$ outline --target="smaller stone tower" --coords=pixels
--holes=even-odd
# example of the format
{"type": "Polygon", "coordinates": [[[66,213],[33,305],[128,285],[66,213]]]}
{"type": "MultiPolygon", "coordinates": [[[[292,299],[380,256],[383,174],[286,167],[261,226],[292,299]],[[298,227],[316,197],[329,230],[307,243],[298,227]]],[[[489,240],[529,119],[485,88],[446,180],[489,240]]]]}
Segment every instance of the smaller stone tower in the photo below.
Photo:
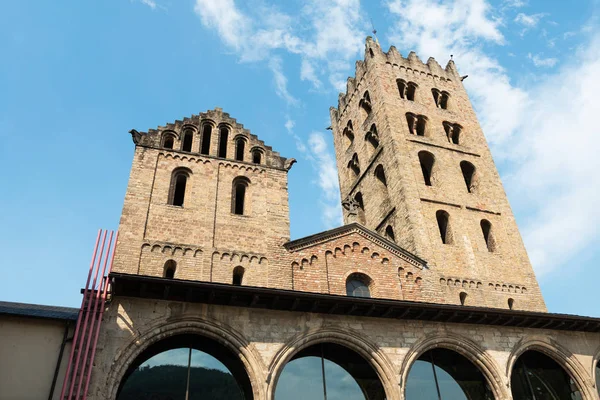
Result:
{"type": "Polygon", "coordinates": [[[235,282],[253,286],[282,287],[282,279],[288,284],[290,273],[282,272],[281,262],[276,255],[284,251],[282,244],[289,241],[289,224],[287,172],[295,160],[286,160],[219,108],[143,133],[131,130],[136,147],[119,229],[120,233],[114,264],[115,272],[201,281],[230,283],[235,282]]]}
{"type": "Polygon", "coordinates": [[[545,305],[487,143],[453,60],[443,69],[432,57],[424,64],[413,51],[404,59],[393,45],[386,54],[369,36],[366,43],[365,60],[356,62],[356,76],[348,79],[346,94],[340,94],[338,108],[331,108],[331,115],[340,186],[346,223],[356,221],[388,238],[428,262],[428,268],[439,275],[435,296],[441,302],[546,311],[545,305]]]}

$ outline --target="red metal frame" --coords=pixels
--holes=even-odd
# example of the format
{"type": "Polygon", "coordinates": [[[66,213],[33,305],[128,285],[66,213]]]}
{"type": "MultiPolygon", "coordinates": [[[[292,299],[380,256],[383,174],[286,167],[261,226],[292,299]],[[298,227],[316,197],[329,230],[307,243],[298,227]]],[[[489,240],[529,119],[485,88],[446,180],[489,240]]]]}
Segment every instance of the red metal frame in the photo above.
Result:
{"type": "Polygon", "coordinates": [[[107,242],[108,231],[99,230],[85,287],[83,291],[83,297],[73,338],[72,345],[66,372],[61,391],[60,399],[86,399],[90,381],[92,368],[98,340],[100,328],[109,286],[108,275],[112,269],[118,232],[111,231],[107,242]],[[100,269],[102,265],[102,272],[99,280],[100,269]],[[68,396],[64,396],[68,387],[68,396]],[[98,255],[98,245],[101,249],[98,255]]]}

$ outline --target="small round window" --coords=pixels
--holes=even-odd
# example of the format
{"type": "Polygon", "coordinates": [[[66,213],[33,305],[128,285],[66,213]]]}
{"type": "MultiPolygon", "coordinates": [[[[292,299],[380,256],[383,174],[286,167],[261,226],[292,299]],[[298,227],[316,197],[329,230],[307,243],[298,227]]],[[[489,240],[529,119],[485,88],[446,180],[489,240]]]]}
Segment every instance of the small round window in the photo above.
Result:
{"type": "Polygon", "coordinates": [[[358,297],[367,297],[365,298],[371,297],[369,288],[367,282],[368,282],[368,278],[358,275],[354,274],[349,277],[346,283],[347,296],[358,297]]]}

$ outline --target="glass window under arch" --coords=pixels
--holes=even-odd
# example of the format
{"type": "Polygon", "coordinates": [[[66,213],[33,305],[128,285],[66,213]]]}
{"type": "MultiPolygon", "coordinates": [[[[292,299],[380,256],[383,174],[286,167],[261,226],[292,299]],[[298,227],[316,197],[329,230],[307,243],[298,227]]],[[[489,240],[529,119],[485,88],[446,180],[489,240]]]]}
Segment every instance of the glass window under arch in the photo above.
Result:
{"type": "Polygon", "coordinates": [[[124,377],[118,391],[117,400],[169,400],[182,399],[195,400],[204,399],[227,400],[252,400],[252,389],[240,359],[222,345],[210,339],[192,335],[181,335],[154,344],[137,358],[124,377]]]}
{"type": "Polygon", "coordinates": [[[348,277],[346,284],[346,292],[348,296],[355,297],[363,297],[367,298],[371,297],[369,286],[368,278],[359,274],[353,274],[348,277]]]}
{"type": "Polygon", "coordinates": [[[405,395],[405,400],[493,400],[494,397],[485,377],[479,369],[465,357],[454,351],[443,348],[436,348],[423,353],[411,366],[406,382],[405,395]]]}
{"type": "Polygon", "coordinates": [[[550,357],[540,352],[534,350],[530,350],[523,353],[516,361],[511,374],[511,389],[514,400],[581,400],[582,397],[576,384],[566,371],[554,360],[550,357]]]}
{"type": "Polygon", "coordinates": [[[275,391],[274,400],[309,400],[326,398],[330,400],[386,400],[385,391],[374,368],[359,354],[344,346],[332,343],[319,343],[298,352],[285,366],[277,381],[275,391]]]}

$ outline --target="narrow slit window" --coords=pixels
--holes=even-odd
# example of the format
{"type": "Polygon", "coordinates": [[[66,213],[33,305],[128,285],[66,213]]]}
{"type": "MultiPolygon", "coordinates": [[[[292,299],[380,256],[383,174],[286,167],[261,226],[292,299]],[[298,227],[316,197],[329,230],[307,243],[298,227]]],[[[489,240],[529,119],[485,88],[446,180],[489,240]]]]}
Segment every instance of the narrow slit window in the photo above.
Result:
{"type": "Polygon", "coordinates": [[[244,267],[238,266],[234,269],[233,273],[232,284],[235,285],[239,286],[243,284],[243,279],[245,271],[244,267]]]}
{"type": "Polygon", "coordinates": [[[239,215],[243,215],[247,214],[246,209],[245,211],[246,203],[245,205],[246,199],[245,200],[247,189],[249,182],[246,178],[236,178],[233,183],[232,209],[232,213],[239,215]]]}
{"type": "Polygon", "coordinates": [[[487,220],[483,219],[485,220],[481,220],[480,224],[486,245],[489,252],[494,252],[495,250],[495,241],[493,237],[492,226],[491,222],[487,220]]]}
{"type": "Polygon", "coordinates": [[[467,293],[465,292],[461,292],[459,295],[459,297],[461,305],[465,305],[467,297],[467,293]]]}
{"type": "Polygon", "coordinates": [[[176,269],[176,262],[173,260],[167,260],[164,266],[164,277],[168,279],[173,279],[175,275],[176,269]]]}
{"type": "Polygon", "coordinates": [[[397,80],[397,85],[400,97],[400,98],[405,99],[406,87],[406,83],[404,80],[400,79],[397,80]]]}
{"type": "Polygon", "coordinates": [[[474,189],[474,182],[475,172],[476,170],[474,165],[469,162],[465,161],[460,162],[460,166],[466,186],[469,193],[473,193],[474,189]]]}
{"type": "Polygon", "coordinates": [[[438,210],[436,213],[436,217],[438,225],[440,236],[443,244],[452,244],[452,236],[449,224],[449,215],[446,211],[442,210],[438,210]]]}
{"type": "Polygon", "coordinates": [[[243,139],[238,139],[236,142],[236,150],[235,159],[238,161],[244,161],[245,145],[245,140],[243,139]]]}
{"type": "Polygon", "coordinates": [[[417,119],[416,130],[416,135],[419,136],[425,136],[426,130],[426,117],[420,115],[417,119]]]}
{"type": "Polygon", "coordinates": [[[514,300],[513,298],[509,298],[508,301],[508,306],[510,310],[513,310],[514,304],[514,300]]]}
{"type": "Polygon", "coordinates": [[[178,170],[174,172],[172,176],[171,183],[169,199],[169,204],[177,206],[183,207],[184,203],[187,182],[189,174],[185,171],[178,170]]]}
{"type": "Polygon", "coordinates": [[[406,99],[410,101],[414,101],[415,99],[416,91],[417,87],[415,83],[411,82],[410,81],[407,85],[406,94],[406,99]]]}
{"type": "Polygon", "coordinates": [[[439,106],[440,96],[440,92],[439,90],[434,88],[433,90],[432,88],[432,93],[436,107],[439,106]]]}
{"type": "Polygon", "coordinates": [[[227,147],[228,143],[229,129],[225,127],[221,127],[220,129],[219,142],[218,157],[225,158],[227,157],[227,147]]]}
{"type": "Polygon", "coordinates": [[[193,135],[193,131],[187,129],[184,133],[183,137],[182,146],[182,151],[190,152],[192,151],[193,135]]]}
{"type": "Polygon", "coordinates": [[[210,146],[212,130],[212,126],[209,124],[205,124],[203,128],[202,141],[201,154],[208,155],[210,154],[210,146]]]}
{"type": "Polygon", "coordinates": [[[387,186],[387,182],[386,177],[383,166],[380,163],[375,169],[374,173],[379,182],[381,182],[386,188],[387,186]]]}
{"type": "Polygon", "coordinates": [[[433,154],[425,151],[420,151],[418,155],[423,177],[425,185],[428,186],[432,186],[433,178],[433,169],[435,161],[433,154]]]}
{"type": "Polygon", "coordinates": [[[416,119],[417,121],[416,115],[415,115],[411,113],[407,113],[406,116],[408,127],[410,134],[416,134],[416,119]]]}

